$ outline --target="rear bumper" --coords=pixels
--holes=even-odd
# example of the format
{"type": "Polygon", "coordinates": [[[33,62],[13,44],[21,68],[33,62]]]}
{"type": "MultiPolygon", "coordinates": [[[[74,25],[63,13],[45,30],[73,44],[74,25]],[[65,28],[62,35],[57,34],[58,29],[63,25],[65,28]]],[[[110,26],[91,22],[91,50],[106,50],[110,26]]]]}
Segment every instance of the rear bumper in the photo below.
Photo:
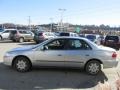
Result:
{"type": "Polygon", "coordinates": [[[106,60],[108,61],[104,61],[103,64],[103,68],[108,68],[117,67],[118,63],[118,60],[112,61],[114,60],[106,60]]]}

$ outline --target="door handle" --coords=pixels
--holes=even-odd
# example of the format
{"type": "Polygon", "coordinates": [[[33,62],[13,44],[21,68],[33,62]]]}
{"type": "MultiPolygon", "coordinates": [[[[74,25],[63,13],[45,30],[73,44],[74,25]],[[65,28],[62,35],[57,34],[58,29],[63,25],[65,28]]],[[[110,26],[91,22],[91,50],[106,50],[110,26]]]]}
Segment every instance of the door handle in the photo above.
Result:
{"type": "Polygon", "coordinates": [[[58,56],[63,56],[60,54],[58,54],[58,56]]]}

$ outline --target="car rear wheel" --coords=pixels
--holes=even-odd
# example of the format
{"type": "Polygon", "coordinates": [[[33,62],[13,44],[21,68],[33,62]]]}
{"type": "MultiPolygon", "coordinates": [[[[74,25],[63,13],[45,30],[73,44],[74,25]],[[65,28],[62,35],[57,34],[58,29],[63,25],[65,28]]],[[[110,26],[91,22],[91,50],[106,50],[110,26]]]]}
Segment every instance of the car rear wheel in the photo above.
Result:
{"type": "Polygon", "coordinates": [[[18,71],[20,72],[24,72],[29,71],[31,67],[31,63],[30,62],[27,58],[23,57],[19,57],[17,58],[16,58],[13,64],[14,68],[18,71]]]}
{"type": "Polygon", "coordinates": [[[20,43],[24,42],[24,38],[20,38],[19,41],[20,43]]]}
{"type": "Polygon", "coordinates": [[[99,61],[93,60],[91,61],[90,61],[86,64],[85,69],[88,74],[94,75],[98,74],[101,70],[101,65],[99,61]]]}

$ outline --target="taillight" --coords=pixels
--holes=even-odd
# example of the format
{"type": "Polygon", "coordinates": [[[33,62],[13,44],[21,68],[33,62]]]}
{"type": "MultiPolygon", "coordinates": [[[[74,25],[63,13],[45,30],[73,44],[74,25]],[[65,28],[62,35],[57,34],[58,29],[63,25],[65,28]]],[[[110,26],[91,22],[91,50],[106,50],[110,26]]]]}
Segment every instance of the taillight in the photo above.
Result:
{"type": "Polygon", "coordinates": [[[116,58],[117,57],[117,53],[115,51],[114,53],[113,51],[112,58],[116,58]]]}

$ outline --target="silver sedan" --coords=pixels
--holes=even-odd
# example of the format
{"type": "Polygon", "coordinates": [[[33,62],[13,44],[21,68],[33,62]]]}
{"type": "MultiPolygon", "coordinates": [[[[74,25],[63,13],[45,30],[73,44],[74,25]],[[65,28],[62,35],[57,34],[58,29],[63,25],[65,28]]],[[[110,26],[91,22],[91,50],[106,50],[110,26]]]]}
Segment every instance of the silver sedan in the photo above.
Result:
{"type": "Polygon", "coordinates": [[[116,51],[114,49],[106,47],[100,46],[98,46],[92,42],[87,39],[83,38],[75,37],[77,38],[69,37],[58,37],[56,38],[50,39],[39,44],[34,46],[26,47],[16,48],[10,51],[6,52],[6,53],[4,56],[4,64],[10,66],[11,66],[20,72],[24,72],[28,71],[35,65],[43,66],[68,67],[77,68],[81,68],[85,69],[86,72],[93,75],[98,74],[101,70],[103,68],[109,68],[116,67],[118,63],[116,51]]]}

